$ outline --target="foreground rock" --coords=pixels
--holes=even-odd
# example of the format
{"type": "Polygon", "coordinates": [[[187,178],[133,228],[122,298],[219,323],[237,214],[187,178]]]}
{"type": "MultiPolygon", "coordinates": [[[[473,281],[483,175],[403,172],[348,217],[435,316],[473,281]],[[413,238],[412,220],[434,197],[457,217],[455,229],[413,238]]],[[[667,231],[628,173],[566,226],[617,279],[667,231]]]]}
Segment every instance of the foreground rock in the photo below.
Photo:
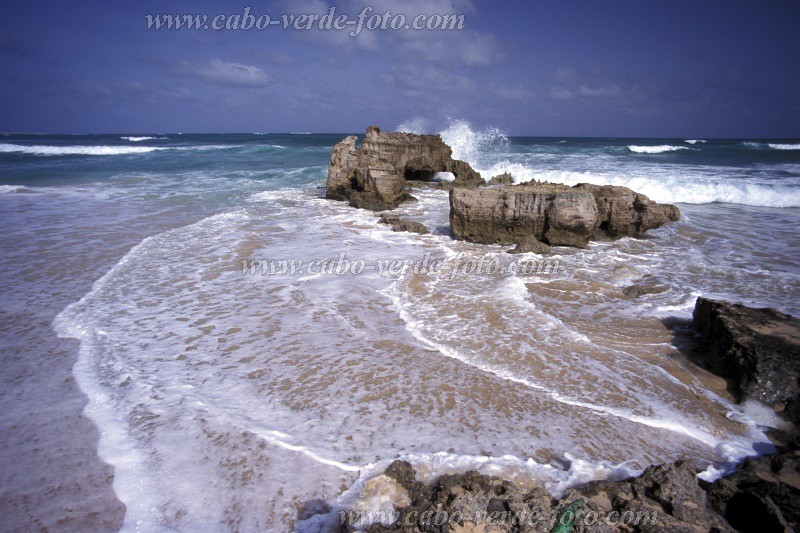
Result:
{"type": "Polygon", "coordinates": [[[710,507],[726,518],[730,525],[739,531],[778,532],[800,530],[800,453],[796,450],[780,454],[747,459],[734,474],[718,480],[711,484],[700,482],[708,494],[707,499],[710,507]]]}
{"type": "Polygon", "coordinates": [[[591,239],[614,239],[626,236],[640,237],[645,231],[679,219],[680,213],[676,206],[652,202],[645,196],[623,187],[580,184],[573,187],[557,184],[533,182],[478,190],[454,189],[450,191],[450,219],[452,235],[457,238],[479,243],[516,244],[529,235],[546,244],[585,247],[591,239]]]}
{"type": "Polygon", "coordinates": [[[697,299],[693,315],[694,324],[705,344],[706,362],[712,371],[732,380],[734,397],[739,401],[754,399],[771,406],[778,412],[782,412],[796,425],[800,425],[800,320],[768,308],[759,309],[702,298],[697,299]]]}
{"type": "Polygon", "coordinates": [[[412,197],[404,190],[408,180],[432,181],[438,172],[450,172],[456,177],[451,185],[455,187],[476,187],[485,181],[466,162],[452,159],[452,149],[441,140],[440,135],[419,135],[397,132],[381,132],[380,128],[371,125],[367,131],[361,147],[356,147],[357,136],[350,136],[335,145],[330,158],[326,188],[326,198],[348,201],[352,206],[375,210],[391,209],[412,197]]]}
{"type": "MultiPolygon", "coordinates": [[[[568,491],[561,499],[552,499],[543,488],[526,491],[503,479],[471,472],[459,475],[445,475],[429,486],[417,481],[412,466],[405,461],[394,461],[385,472],[386,477],[395,480],[402,495],[394,522],[390,524],[374,524],[366,529],[373,532],[389,530],[404,532],[433,531],[486,532],[611,531],[733,531],[732,527],[709,505],[707,493],[698,482],[695,470],[690,463],[680,462],[650,467],[637,477],[615,482],[596,481],[568,491]]],[[[714,491],[714,502],[727,503],[723,494],[714,491]]],[[[342,531],[353,530],[346,522],[342,531]]]]}
{"type": "Polygon", "coordinates": [[[384,224],[387,224],[391,226],[393,231],[400,232],[411,232],[421,234],[429,234],[428,229],[421,223],[400,218],[399,216],[392,214],[382,214],[379,221],[384,224]]]}

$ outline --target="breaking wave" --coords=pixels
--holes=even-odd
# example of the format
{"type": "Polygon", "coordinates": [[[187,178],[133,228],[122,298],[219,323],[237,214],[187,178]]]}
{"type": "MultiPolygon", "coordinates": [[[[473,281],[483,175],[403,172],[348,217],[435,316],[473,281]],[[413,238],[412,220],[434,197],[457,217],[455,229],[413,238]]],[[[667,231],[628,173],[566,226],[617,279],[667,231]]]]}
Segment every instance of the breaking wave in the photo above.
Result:
{"type": "Polygon", "coordinates": [[[773,184],[744,179],[728,178],[711,179],[707,178],[699,179],[695,176],[667,176],[655,175],[647,176],[603,174],[599,173],[552,170],[538,171],[522,164],[505,162],[494,165],[487,170],[479,169],[483,176],[492,176],[508,172],[512,174],[515,183],[527,182],[532,180],[562,183],[572,186],[581,183],[624,186],[646,195],[653,200],[666,203],[680,203],[703,204],[718,202],[765,207],[800,207],[800,184],[785,181],[773,184]]]}
{"type": "Polygon", "coordinates": [[[138,137],[134,136],[128,136],[130,137],[123,136],[121,139],[133,142],[139,142],[149,140],[167,140],[169,137],[162,137],[142,136],[138,137]]]}
{"type": "Polygon", "coordinates": [[[800,150],[800,144],[773,144],[772,143],[768,144],[768,146],[773,149],[782,150],[800,150]]]}
{"type": "Polygon", "coordinates": [[[629,145],[628,148],[631,152],[649,154],[656,154],[675,151],[681,150],[685,150],[689,149],[688,147],[667,145],[649,146],[645,146],[629,145]]]}
{"type": "Polygon", "coordinates": [[[53,156],[66,155],[113,155],[136,154],[145,153],[168,149],[163,147],[125,146],[60,146],[38,145],[19,145],[2,143],[0,146],[0,153],[19,153],[37,155],[53,156]]]}

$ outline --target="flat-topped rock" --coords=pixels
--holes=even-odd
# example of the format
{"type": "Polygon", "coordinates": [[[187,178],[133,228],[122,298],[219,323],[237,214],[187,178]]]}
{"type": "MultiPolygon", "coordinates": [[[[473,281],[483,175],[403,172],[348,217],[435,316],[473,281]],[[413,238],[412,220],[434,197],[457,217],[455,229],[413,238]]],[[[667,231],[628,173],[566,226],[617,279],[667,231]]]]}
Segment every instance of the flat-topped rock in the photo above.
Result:
{"type": "Polygon", "coordinates": [[[412,197],[405,191],[407,180],[428,182],[433,180],[438,172],[450,172],[455,176],[452,187],[476,187],[484,182],[480,175],[465,162],[453,159],[451,148],[443,142],[439,135],[420,135],[398,132],[382,132],[379,127],[371,126],[367,131],[361,146],[356,148],[357,136],[349,136],[335,145],[330,158],[326,188],[326,198],[348,201],[352,206],[375,210],[391,209],[412,197]]]}
{"type": "Polygon", "coordinates": [[[755,308],[699,297],[693,313],[694,325],[705,343],[706,362],[714,372],[732,379],[734,387],[733,393],[738,401],[754,399],[771,406],[783,413],[796,424],[800,426],[800,320],[769,308],[755,308]]]}
{"type": "Polygon", "coordinates": [[[450,213],[451,233],[456,238],[478,243],[516,244],[529,235],[546,244],[585,247],[591,239],[614,239],[626,236],[640,237],[645,231],[679,219],[680,213],[677,207],[651,201],[646,196],[623,187],[582,184],[571,187],[561,184],[531,182],[476,190],[454,189],[450,192],[450,213]]]}

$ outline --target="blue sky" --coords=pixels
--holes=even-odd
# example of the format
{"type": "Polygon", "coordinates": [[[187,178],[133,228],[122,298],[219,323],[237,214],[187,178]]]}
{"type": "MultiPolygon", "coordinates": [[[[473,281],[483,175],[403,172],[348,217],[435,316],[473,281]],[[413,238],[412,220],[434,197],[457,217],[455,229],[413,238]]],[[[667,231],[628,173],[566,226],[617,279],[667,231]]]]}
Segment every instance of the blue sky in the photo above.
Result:
{"type": "Polygon", "coordinates": [[[700,137],[800,137],[800,1],[618,1],[486,2],[459,0],[294,1],[250,3],[245,2],[5,2],[0,24],[0,131],[85,133],[104,132],[360,132],[373,123],[389,130],[414,117],[423,117],[432,130],[454,119],[468,120],[475,127],[495,126],[512,135],[700,137]],[[255,15],[325,14],[330,6],[354,19],[366,4],[379,13],[465,14],[464,30],[365,30],[355,38],[342,31],[303,31],[276,27],[243,31],[147,30],[147,14],[239,14],[248,6],[255,15]]]}

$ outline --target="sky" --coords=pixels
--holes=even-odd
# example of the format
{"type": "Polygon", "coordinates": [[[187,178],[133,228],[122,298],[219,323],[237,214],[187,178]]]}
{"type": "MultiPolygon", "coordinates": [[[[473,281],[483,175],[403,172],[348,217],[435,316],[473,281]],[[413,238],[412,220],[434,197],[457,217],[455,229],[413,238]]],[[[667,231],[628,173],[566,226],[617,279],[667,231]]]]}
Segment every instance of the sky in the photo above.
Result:
{"type": "Polygon", "coordinates": [[[0,131],[68,133],[239,132],[363,132],[369,124],[391,129],[412,121],[434,131],[454,120],[466,120],[476,128],[495,127],[510,135],[559,136],[800,138],[800,1],[633,1],[596,1],[342,0],[334,3],[321,0],[238,2],[111,1],[83,2],[4,1],[0,23],[0,131]],[[282,15],[327,14],[332,6],[353,21],[366,5],[376,14],[406,15],[409,22],[417,15],[464,14],[463,29],[365,29],[353,37],[354,26],[339,30],[282,28],[282,24],[246,30],[147,29],[147,16],[165,14],[225,16],[249,13],[278,20],[282,15]]]}

